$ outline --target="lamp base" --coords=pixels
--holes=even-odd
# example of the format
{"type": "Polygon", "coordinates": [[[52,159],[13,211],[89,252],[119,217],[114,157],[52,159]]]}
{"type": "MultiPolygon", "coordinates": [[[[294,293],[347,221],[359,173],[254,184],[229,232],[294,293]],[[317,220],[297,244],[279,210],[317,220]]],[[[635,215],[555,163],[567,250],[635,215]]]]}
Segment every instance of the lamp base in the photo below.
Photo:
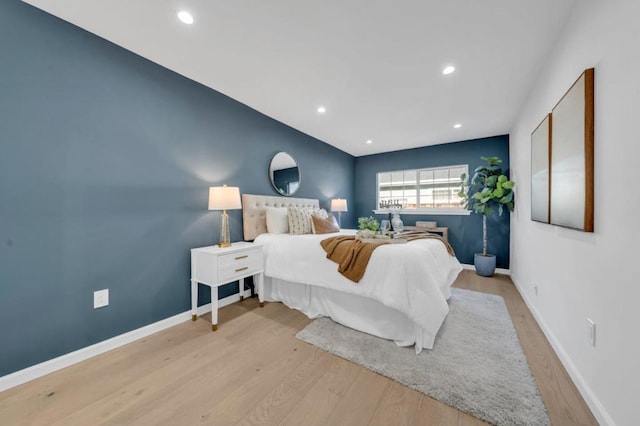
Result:
{"type": "Polygon", "coordinates": [[[231,246],[229,230],[228,219],[228,213],[224,209],[221,218],[221,232],[219,241],[218,246],[222,248],[227,248],[231,246]]]}

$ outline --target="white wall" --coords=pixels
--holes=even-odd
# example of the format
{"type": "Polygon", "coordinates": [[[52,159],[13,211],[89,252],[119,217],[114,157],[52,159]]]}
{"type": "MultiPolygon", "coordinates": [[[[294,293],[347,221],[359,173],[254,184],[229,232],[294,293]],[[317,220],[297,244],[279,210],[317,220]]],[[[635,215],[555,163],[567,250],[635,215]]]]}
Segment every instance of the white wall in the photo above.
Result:
{"type": "Polygon", "coordinates": [[[547,63],[543,66],[536,84],[521,112],[510,135],[510,160],[512,176],[517,183],[517,202],[511,225],[511,270],[514,279],[601,424],[637,425],[640,412],[640,276],[638,269],[640,262],[640,132],[640,0],[579,0],[547,63]],[[589,234],[530,221],[530,162],[530,134],[585,68],[595,67],[595,233],[589,234]],[[592,348],[587,339],[587,317],[597,323],[597,345],[592,348]],[[534,284],[540,288],[537,297],[533,290],[534,284]]]}

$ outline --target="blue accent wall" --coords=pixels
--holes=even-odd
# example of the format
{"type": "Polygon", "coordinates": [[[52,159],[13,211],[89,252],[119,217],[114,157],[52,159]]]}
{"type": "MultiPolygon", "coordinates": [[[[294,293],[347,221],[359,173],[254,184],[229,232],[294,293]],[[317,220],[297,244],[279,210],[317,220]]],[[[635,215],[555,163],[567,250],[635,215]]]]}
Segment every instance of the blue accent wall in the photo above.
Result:
{"type": "MultiPolygon", "coordinates": [[[[503,170],[509,170],[509,140],[508,135],[492,137],[366,156],[356,158],[355,184],[356,196],[355,210],[356,217],[373,215],[372,210],[376,209],[376,176],[378,172],[468,164],[470,173],[477,167],[483,164],[481,156],[497,156],[503,160],[503,170]]],[[[449,227],[449,240],[461,263],[472,264],[474,253],[482,251],[482,217],[473,213],[469,215],[401,215],[405,225],[414,225],[417,220],[437,221],[438,226],[449,227]]],[[[488,239],[488,252],[496,254],[497,268],[509,268],[510,217],[508,213],[501,216],[496,215],[487,217],[488,239]]],[[[375,215],[379,220],[386,218],[386,215],[375,215]]]]}
{"type": "MultiPolygon", "coordinates": [[[[298,197],[318,198],[327,210],[332,197],[354,198],[354,157],[269,118],[244,105],[24,3],[13,1],[0,1],[0,372],[1,376],[186,311],[190,308],[190,248],[215,244],[219,239],[220,213],[207,211],[208,186],[226,184],[240,187],[242,193],[277,195],[268,178],[268,164],[275,153],[285,150],[296,158],[303,174],[298,197]],[[95,311],[92,306],[94,290],[110,289],[110,306],[95,311]]],[[[242,239],[241,211],[229,211],[232,241],[242,239]]],[[[220,289],[220,298],[238,292],[236,283],[220,289]]],[[[354,223],[355,212],[346,212],[344,223],[354,223]]]]}

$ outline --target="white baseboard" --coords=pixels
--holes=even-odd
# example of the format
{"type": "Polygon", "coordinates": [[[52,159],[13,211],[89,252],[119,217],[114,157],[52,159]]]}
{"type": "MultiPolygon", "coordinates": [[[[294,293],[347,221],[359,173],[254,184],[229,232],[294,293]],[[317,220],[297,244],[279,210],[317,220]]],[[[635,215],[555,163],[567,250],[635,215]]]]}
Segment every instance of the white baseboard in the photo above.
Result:
{"type": "Polygon", "coordinates": [[[521,286],[513,276],[511,278],[530,311],[557,355],[566,370],[582,396],[596,418],[600,425],[604,425],[615,426],[615,423],[602,404],[588,385],[573,362],[551,330],[547,326],[539,313],[528,297],[522,286],[521,286]]]}
{"type": "MultiPolygon", "coordinates": [[[[510,275],[510,269],[496,268],[495,271],[495,273],[506,275],[510,275]]],[[[463,269],[474,270],[475,270],[475,266],[474,265],[466,264],[461,264],[463,268],[463,269]]]]}
{"type": "MultiPolygon", "coordinates": [[[[101,354],[176,325],[191,319],[191,310],[179,314],[78,350],[15,372],[0,378],[0,392],[14,387],[101,354]]],[[[600,424],[605,425],[615,426],[614,421],[587,384],[584,379],[554,335],[542,319],[538,311],[530,301],[525,291],[513,276],[511,278],[526,304],[576,386],[600,424]]],[[[238,293],[219,300],[219,307],[223,307],[241,300],[238,293]]],[[[211,304],[206,304],[198,307],[198,316],[211,311],[211,304]]],[[[509,275],[511,270],[497,268],[496,273],[509,275]]],[[[473,270],[474,265],[462,264],[463,268],[473,270]]],[[[245,290],[245,297],[250,296],[250,290],[245,290]]]]}
{"type": "MultiPolygon", "coordinates": [[[[190,310],[165,319],[97,343],[15,372],[0,378],[0,392],[14,387],[98,355],[171,327],[192,319],[190,310]]],[[[240,300],[239,293],[218,300],[220,308],[236,302],[240,300]]],[[[198,307],[198,316],[211,311],[211,303],[198,307]]],[[[244,290],[245,297],[251,296],[250,290],[244,290]]]]}

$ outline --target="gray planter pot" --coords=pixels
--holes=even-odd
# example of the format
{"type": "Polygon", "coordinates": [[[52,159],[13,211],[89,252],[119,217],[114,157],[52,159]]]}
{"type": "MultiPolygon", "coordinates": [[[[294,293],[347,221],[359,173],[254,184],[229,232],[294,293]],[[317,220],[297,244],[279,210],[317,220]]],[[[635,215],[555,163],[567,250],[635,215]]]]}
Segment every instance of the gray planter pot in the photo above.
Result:
{"type": "Polygon", "coordinates": [[[489,254],[485,256],[480,253],[475,253],[474,258],[474,264],[477,274],[481,276],[488,277],[492,276],[494,274],[496,266],[496,256],[489,254]]]}

